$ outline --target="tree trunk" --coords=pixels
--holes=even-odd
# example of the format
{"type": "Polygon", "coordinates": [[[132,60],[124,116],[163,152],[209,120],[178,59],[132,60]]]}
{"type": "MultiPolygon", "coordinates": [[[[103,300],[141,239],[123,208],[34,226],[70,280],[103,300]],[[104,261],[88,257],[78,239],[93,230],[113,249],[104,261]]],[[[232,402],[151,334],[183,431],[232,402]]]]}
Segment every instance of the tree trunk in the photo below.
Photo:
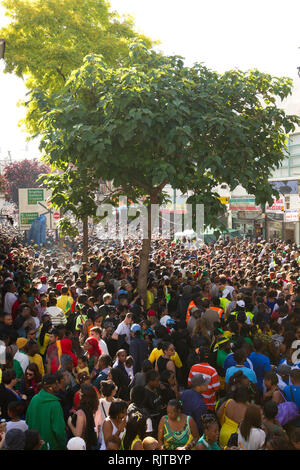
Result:
{"type": "Polygon", "coordinates": [[[88,262],[88,217],[84,217],[82,220],[83,224],[83,262],[88,262]]]}
{"type": "Polygon", "coordinates": [[[147,300],[147,284],[148,274],[149,260],[151,240],[151,205],[157,203],[157,194],[150,194],[150,203],[148,207],[148,239],[143,239],[142,244],[142,249],[140,255],[140,262],[138,276],[138,292],[141,298],[143,298],[145,305],[147,300]]]}
{"type": "Polygon", "coordinates": [[[145,304],[146,304],[147,298],[147,283],[148,273],[149,259],[151,239],[143,239],[142,248],[142,250],[140,256],[140,261],[138,277],[138,292],[141,298],[143,298],[145,304]]]}

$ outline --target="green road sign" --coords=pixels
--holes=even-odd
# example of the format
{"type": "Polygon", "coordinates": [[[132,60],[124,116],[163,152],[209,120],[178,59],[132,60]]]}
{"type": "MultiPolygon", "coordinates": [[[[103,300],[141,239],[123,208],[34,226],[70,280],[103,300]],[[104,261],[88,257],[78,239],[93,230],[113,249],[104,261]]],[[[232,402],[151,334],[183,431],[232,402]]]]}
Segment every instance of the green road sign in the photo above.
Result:
{"type": "Polygon", "coordinates": [[[27,193],[28,199],[28,205],[35,205],[40,201],[44,201],[44,190],[42,189],[28,189],[27,193]]]}
{"type": "Polygon", "coordinates": [[[30,212],[26,213],[21,213],[20,216],[20,224],[23,225],[31,225],[34,220],[39,216],[39,213],[37,212],[30,212]]]}

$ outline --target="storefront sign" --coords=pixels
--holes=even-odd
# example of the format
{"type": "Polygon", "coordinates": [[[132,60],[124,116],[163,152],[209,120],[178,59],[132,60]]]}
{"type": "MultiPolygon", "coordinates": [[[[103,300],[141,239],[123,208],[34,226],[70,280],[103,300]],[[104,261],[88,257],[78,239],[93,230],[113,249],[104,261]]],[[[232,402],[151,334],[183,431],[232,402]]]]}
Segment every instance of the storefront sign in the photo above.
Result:
{"type": "Polygon", "coordinates": [[[284,211],[284,202],[285,204],[284,198],[279,198],[281,199],[274,200],[272,207],[271,205],[270,207],[268,203],[266,203],[266,211],[268,212],[279,213],[284,211]]]}
{"type": "Polygon", "coordinates": [[[230,204],[229,209],[233,211],[260,211],[261,207],[256,205],[254,197],[238,197],[236,198],[230,198],[230,204]]]}
{"type": "Polygon", "coordinates": [[[285,222],[296,222],[300,220],[300,210],[298,209],[294,209],[296,210],[286,210],[285,213],[285,222]]]}

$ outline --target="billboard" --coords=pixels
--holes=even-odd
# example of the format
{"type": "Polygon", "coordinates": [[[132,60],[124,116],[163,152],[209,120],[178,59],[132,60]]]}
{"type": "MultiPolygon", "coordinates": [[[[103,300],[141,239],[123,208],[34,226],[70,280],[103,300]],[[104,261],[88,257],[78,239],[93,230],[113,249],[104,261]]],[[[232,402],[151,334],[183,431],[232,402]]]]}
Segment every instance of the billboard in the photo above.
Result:
{"type": "Polygon", "coordinates": [[[280,198],[276,200],[274,197],[272,206],[268,206],[270,205],[267,203],[266,204],[266,212],[279,213],[283,212],[285,208],[285,198],[283,197],[280,198]]]}
{"type": "Polygon", "coordinates": [[[284,195],[287,194],[298,194],[298,180],[284,180],[280,181],[271,181],[270,183],[273,188],[277,190],[280,194],[284,195]]]}
{"type": "Polygon", "coordinates": [[[60,218],[59,212],[50,207],[52,192],[49,190],[38,188],[21,188],[19,191],[19,226],[20,230],[30,230],[31,225],[34,220],[41,215],[45,215],[47,224],[45,228],[52,230],[56,229],[60,218]]]}

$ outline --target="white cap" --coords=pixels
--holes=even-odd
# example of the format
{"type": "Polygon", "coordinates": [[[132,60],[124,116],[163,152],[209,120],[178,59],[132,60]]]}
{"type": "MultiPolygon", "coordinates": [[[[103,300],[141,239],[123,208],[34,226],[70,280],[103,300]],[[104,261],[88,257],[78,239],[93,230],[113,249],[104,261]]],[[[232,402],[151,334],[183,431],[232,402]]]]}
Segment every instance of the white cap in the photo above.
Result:
{"type": "Polygon", "coordinates": [[[237,300],[237,305],[240,307],[244,308],[245,306],[245,302],[243,300],[239,300],[238,302],[237,300]]]}
{"type": "Polygon", "coordinates": [[[70,439],[67,444],[67,449],[70,450],[86,450],[86,445],[85,441],[82,438],[78,437],[74,437],[70,439]]]}

